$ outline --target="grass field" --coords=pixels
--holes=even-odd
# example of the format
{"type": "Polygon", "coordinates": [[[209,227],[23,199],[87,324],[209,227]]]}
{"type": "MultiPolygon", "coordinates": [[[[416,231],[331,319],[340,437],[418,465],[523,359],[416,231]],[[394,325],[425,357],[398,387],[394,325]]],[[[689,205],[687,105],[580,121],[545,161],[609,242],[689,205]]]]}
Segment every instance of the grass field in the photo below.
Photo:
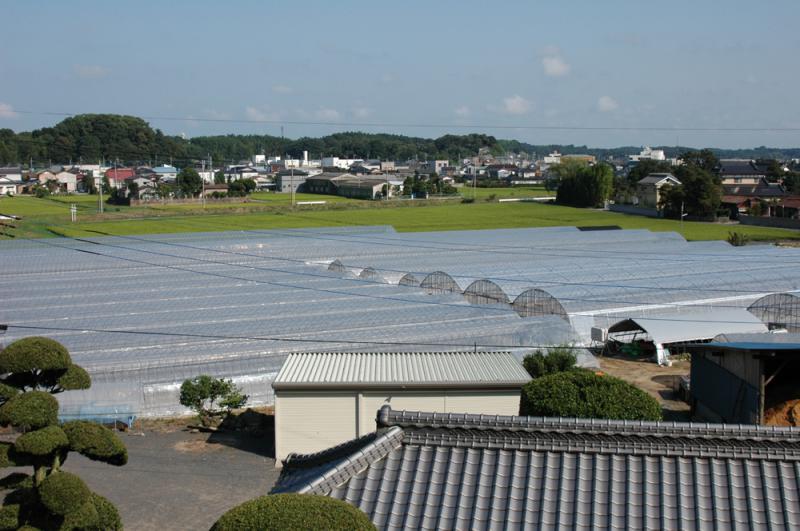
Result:
{"type": "MultiPolygon", "coordinates": [[[[555,193],[545,190],[544,186],[521,186],[517,187],[489,188],[474,188],[474,196],[478,201],[486,199],[493,195],[498,199],[505,198],[526,198],[550,196],[555,196],[555,193]]],[[[459,188],[460,195],[467,198],[473,198],[473,188],[465,184],[464,186],[459,188]]]]}
{"type": "Polygon", "coordinates": [[[135,234],[338,226],[373,225],[393,225],[397,231],[427,231],[558,226],[584,226],[615,225],[629,229],[635,228],[680,232],[689,240],[725,239],[730,231],[745,233],[753,240],[800,239],[800,232],[773,228],[684,222],[648,218],[594,210],[535,203],[516,203],[478,202],[474,203],[409,201],[395,202],[344,201],[322,206],[291,207],[287,205],[256,203],[219,203],[204,210],[197,205],[157,205],[142,207],[108,207],[103,215],[96,214],[89,205],[78,213],[78,223],[70,223],[69,201],[20,197],[0,198],[0,213],[23,216],[24,220],[8,231],[18,237],[43,237],[55,235],[84,236],[102,233],[125,235],[135,234]]]}
{"type": "MultiPolygon", "coordinates": [[[[300,202],[305,201],[325,201],[329,204],[334,203],[357,203],[359,200],[336,196],[304,193],[295,193],[295,200],[300,202]]],[[[263,192],[255,192],[249,196],[254,200],[266,202],[273,204],[291,205],[291,194],[285,193],[263,192]]]]}

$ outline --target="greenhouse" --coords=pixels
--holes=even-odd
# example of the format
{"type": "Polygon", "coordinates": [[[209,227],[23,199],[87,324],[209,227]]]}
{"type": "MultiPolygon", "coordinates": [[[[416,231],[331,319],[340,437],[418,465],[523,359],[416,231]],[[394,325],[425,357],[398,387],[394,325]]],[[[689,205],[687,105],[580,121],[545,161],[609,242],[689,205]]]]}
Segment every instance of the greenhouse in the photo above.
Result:
{"type": "MultiPolygon", "coordinates": [[[[660,319],[691,320],[693,312],[725,308],[747,309],[760,320],[767,310],[773,323],[797,321],[796,307],[783,299],[800,290],[800,250],[763,246],[734,248],[723,242],[687,242],[678,234],[633,230],[581,231],[572,227],[398,234],[386,226],[296,230],[256,230],[213,233],[9,241],[0,243],[3,305],[0,309],[0,324],[7,325],[3,344],[29,335],[44,335],[65,343],[76,361],[90,371],[94,384],[90,391],[60,394],[67,416],[139,416],[168,415],[184,411],[176,402],[181,381],[205,373],[233,379],[251,398],[251,404],[272,404],[270,384],[289,352],[461,349],[511,350],[519,358],[538,348],[564,344],[591,345],[592,328],[607,328],[626,319],[658,315],[660,319]]],[[[580,362],[590,366],[595,360],[584,351],[580,362]]]]}

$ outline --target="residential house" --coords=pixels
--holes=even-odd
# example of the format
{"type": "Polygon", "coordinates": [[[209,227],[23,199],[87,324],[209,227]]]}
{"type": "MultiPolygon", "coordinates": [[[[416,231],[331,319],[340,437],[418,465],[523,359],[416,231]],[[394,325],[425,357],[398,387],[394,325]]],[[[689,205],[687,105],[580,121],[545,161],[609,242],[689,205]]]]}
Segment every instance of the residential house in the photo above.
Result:
{"type": "Polygon", "coordinates": [[[717,529],[794,529],[800,527],[800,431],[789,428],[668,422],[653,422],[395,411],[384,405],[377,414],[375,432],[312,455],[292,455],[287,458],[272,493],[316,494],[342,500],[364,511],[378,530],[429,529],[717,529]]]}
{"type": "Polygon", "coordinates": [[[63,193],[73,193],[77,191],[78,176],[74,173],[66,171],[61,171],[55,175],[55,179],[59,185],[59,191],[63,193]]]}
{"type": "Polygon", "coordinates": [[[637,196],[639,206],[658,209],[661,197],[660,193],[662,188],[666,186],[678,186],[682,183],[670,173],[651,173],[637,182],[637,196]]]}
{"type": "Polygon", "coordinates": [[[428,161],[424,161],[419,163],[417,170],[422,174],[428,174],[435,173],[439,175],[443,173],[445,168],[449,166],[449,160],[430,160],[428,161]]]}
{"type": "Polygon", "coordinates": [[[292,169],[293,170],[283,170],[277,173],[275,179],[275,188],[276,192],[282,192],[287,193],[296,192],[300,192],[310,174],[305,171],[292,169]]]}
{"type": "Polygon", "coordinates": [[[126,181],[136,178],[136,172],[133,168],[121,167],[114,167],[105,171],[104,175],[108,180],[110,188],[126,188],[126,181]]]}
{"type": "Polygon", "coordinates": [[[723,159],[719,161],[717,172],[722,185],[757,185],[761,182],[766,180],[766,168],[758,165],[753,160],[745,159],[723,159]]]}
{"type": "Polygon", "coordinates": [[[160,165],[152,168],[153,173],[157,176],[159,181],[168,183],[175,182],[177,178],[178,170],[174,166],[168,165],[160,165]]]}
{"type": "Polygon", "coordinates": [[[21,166],[7,166],[5,167],[0,167],[0,194],[5,195],[13,195],[20,193],[20,189],[23,185],[22,174],[22,170],[21,166]]]}

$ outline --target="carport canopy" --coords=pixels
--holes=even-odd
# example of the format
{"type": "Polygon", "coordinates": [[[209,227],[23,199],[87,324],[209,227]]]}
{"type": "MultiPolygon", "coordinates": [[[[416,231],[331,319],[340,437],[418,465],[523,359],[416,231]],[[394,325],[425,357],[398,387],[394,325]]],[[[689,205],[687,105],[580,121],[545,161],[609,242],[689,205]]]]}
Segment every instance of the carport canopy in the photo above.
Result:
{"type": "Polygon", "coordinates": [[[645,317],[633,317],[617,322],[608,329],[609,334],[613,333],[643,331],[647,333],[656,345],[706,340],[711,339],[720,334],[768,332],[768,328],[762,321],[743,308],[729,308],[713,309],[709,308],[701,311],[695,310],[677,313],[651,314],[645,317]]]}

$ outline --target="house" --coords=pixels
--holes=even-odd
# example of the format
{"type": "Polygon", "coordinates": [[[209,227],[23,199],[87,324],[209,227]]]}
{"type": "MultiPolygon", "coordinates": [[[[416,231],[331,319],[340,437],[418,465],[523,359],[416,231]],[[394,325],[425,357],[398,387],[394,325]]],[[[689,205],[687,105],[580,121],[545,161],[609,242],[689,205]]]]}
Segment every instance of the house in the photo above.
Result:
{"type": "Polygon", "coordinates": [[[56,181],[55,174],[47,169],[36,174],[36,178],[40,184],[45,184],[49,181],[56,181]]]}
{"type": "Polygon", "coordinates": [[[661,150],[655,150],[646,145],[638,155],[630,155],[627,159],[631,162],[638,162],[644,160],[666,161],[665,151],[661,150]]]}
{"type": "Polygon", "coordinates": [[[747,424],[764,424],[769,409],[789,400],[800,399],[800,384],[797,379],[800,369],[800,333],[753,333],[747,334],[725,334],[715,337],[711,342],[694,344],[685,347],[692,355],[690,392],[694,417],[703,420],[747,424]]]}
{"type": "Polygon", "coordinates": [[[719,161],[717,172],[722,185],[735,185],[748,184],[752,185],[759,184],[762,180],[766,180],[766,169],[756,164],[755,161],[747,159],[723,159],[719,161]]]}
{"type": "Polygon", "coordinates": [[[74,193],[77,189],[78,176],[74,173],[66,171],[61,171],[55,175],[55,180],[58,182],[60,191],[66,193],[74,193]]]}
{"type": "Polygon", "coordinates": [[[670,173],[651,173],[637,182],[637,191],[638,205],[649,208],[658,208],[660,200],[660,191],[665,186],[678,186],[682,183],[670,173]]]}
{"type": "Polygon", "coordinates": [[[385,403],[397,409],[426,409],[444,413],[517,414],[519,409],[521,387],[532,379],[510,352],[469,352],[356,352],[300,353],[290,354],[273,383],[275,395],[275,444],[277,460],[282,460],[292,453],[313,453],[375,431],[375,412],[385,403]]]}
{"type": "Polygon", "coordinates": [[[109,185],[113,188],[124,188],[126,185],[126,181],[136,177],[136,172],[133,168],[119,167],[114,167],[105,171],[104,176],[108,179],[109,185]]]}
{"type": "Polygon", "coordinates": [[[166,182],[174,182],[177,178],[178,170],[174,166],[168,165],[160,165],[152,168],[153,173],[157,176],[159,181],[166,182]]]}
{"type": "Polygon", "coordinates": [[[437,175],[443,173],[444,169],[449,166],[449,160],[431,160],[429,161],[424,161],[419,164],[418,168],[419,173],[423,174],[427,174],[436,173],[437,175]]]}
{"type": "Polygon", "coordinates": [[[355,158],[351,159],[344,159],[337,157],[323,157],[321,160],[321,166],[325,168],[337,168],[345,170],[348,170],[350,167],[364,162],[364,160],[355,158]]]}
{"type": "Polygon", "coordinates": [[[9,166],[5,167],[0,167],[0,195],[14,195],[20,192],[20,188],[23,186],[22,175],[22,170],[20,166],[9,166]]]}
{"type": "Polygon", "coordinates": [[[800,431],[787,428],[699,424],[411,412],[384,408],[378,412],[376,432],[313,455],[289,456],[271,493],[294,492],[321,495],[343,500],[365,512],[378,530],[425,529],[491,530],[496,529],[784,529],[800,527],[800,431]]]}

